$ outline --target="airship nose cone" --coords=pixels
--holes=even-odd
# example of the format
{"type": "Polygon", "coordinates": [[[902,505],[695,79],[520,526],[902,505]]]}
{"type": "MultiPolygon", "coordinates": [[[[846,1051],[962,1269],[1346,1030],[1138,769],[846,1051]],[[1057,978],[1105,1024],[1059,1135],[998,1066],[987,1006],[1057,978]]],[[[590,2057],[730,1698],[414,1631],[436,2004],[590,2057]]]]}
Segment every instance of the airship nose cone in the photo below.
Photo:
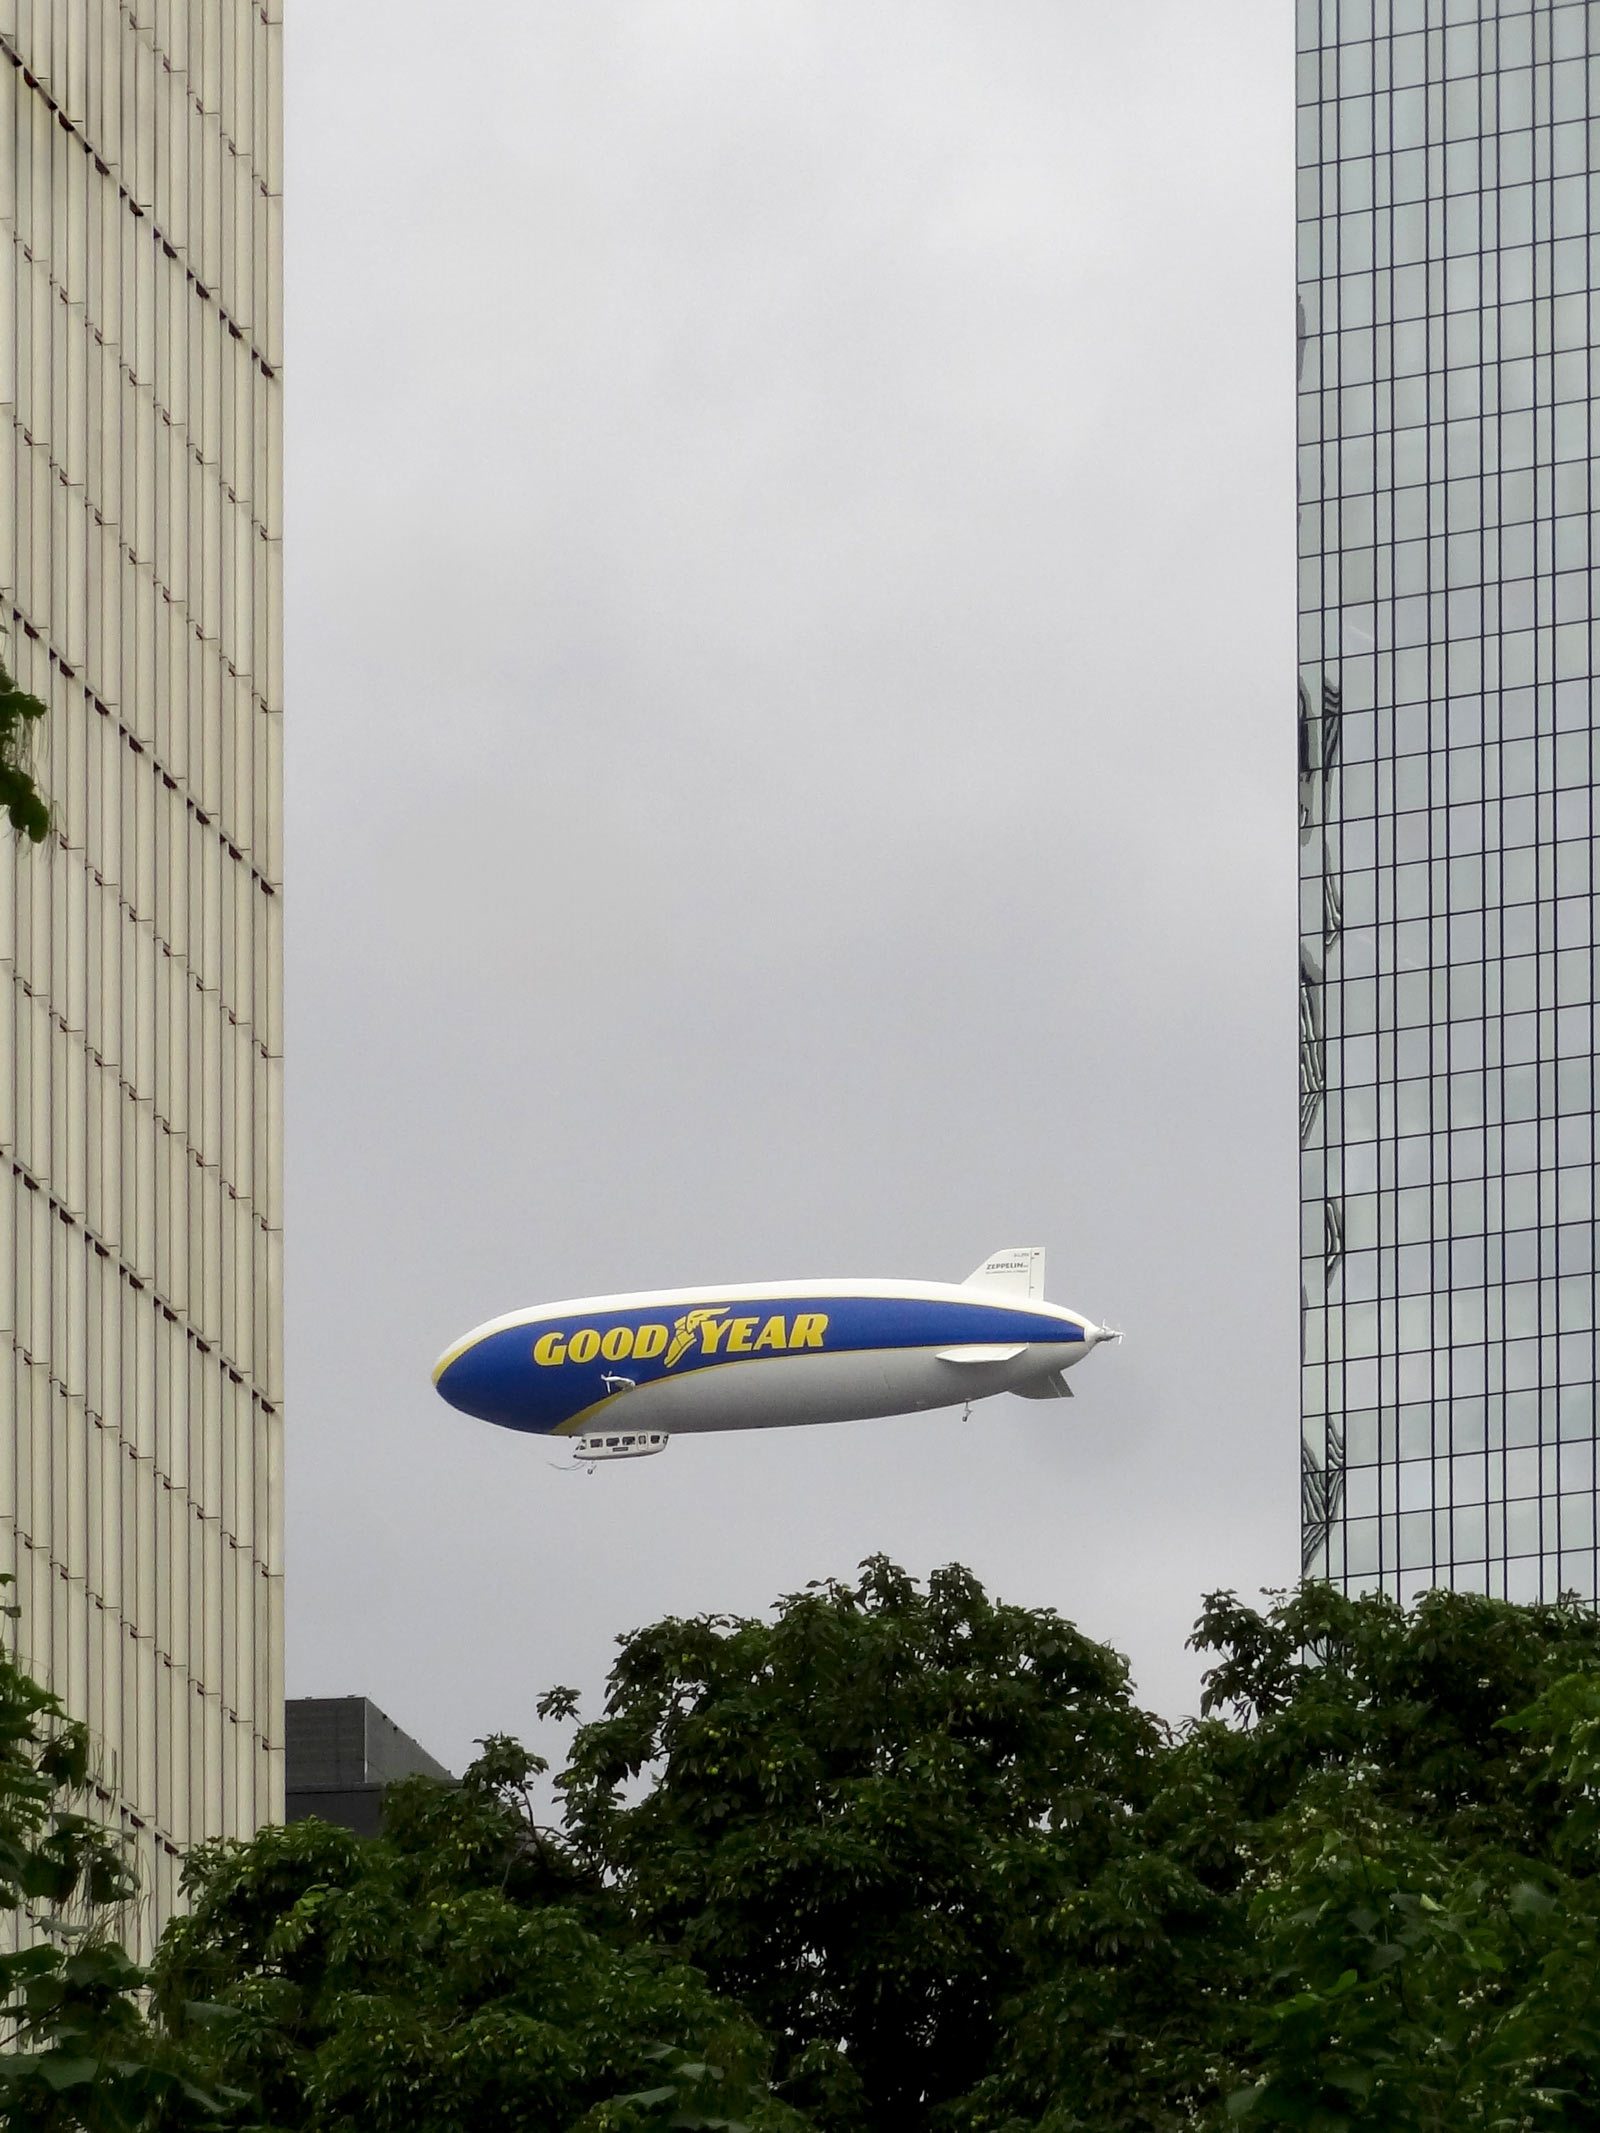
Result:
{"type": "Polygon", "coordinates": [[[434,1386],[447,1402],[459,1409],[465,1407],[462,1396],[466,1388],[464,1380],[472,1374],[462,1367],[467,1358],[458,1353],[446,1353],[435,1366],[433,1376],[434,1386]]]}
{"type": "Polygon", "coordinates": [[[447,1351],[434,1368],[434,1382],[437,1390],[450,1406],[472,1417],[515,1426],[521,1420],[520,1343],[501,1334],[473,1340],[455,1352],[447,1351]]]}

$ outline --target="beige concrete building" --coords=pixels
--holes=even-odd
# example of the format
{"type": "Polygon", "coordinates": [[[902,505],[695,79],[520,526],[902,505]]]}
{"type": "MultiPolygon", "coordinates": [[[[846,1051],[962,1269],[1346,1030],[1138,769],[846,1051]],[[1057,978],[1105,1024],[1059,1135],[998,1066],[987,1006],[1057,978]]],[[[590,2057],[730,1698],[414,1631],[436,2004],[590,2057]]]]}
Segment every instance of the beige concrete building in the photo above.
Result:
{"type": "Polygon", "coordinates": [[[202,1835],[247,1833],[282,1814],[281,1023],[281,135],[280,0],[0,0],[0,619],[12,670],[51,707],[42,776],[57,822],[46,846],[0,853],[0,1567],[16,1574],[18,1651],[94,1731],[103,1809],[136,1837],[144,1883],[141,1943],[173,1906],[180,1853],[202,1835]]]}

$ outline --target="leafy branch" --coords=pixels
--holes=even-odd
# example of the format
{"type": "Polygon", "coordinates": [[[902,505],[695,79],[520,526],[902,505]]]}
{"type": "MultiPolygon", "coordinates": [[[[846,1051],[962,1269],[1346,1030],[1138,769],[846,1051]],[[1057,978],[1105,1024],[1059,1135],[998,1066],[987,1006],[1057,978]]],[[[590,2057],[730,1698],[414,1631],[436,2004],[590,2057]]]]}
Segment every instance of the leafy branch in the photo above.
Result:
{"type": "Polygon", "coordinates": [[[38,722],[47,715],[44,701],[19,686],[4,663],[0,661],[0,804],[17,833],[36,844],[45,841],[51,826],[50,810],[31,771],[38,722]]]}

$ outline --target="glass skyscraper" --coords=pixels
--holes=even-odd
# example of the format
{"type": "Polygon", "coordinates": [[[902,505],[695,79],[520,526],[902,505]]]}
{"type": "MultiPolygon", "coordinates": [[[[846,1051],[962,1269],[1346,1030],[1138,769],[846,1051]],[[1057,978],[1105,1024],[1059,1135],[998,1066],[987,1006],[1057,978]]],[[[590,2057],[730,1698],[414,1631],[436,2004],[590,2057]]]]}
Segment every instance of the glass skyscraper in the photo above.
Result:
{"type": "Polygon", "coordinates": [[[1309,1573],[1402,1595],[1439,1583],[1527,1600],[1568,1590],[1595,1596],[1595,789],[1592,352],[1600,310],[1600,29],[1600,5],[1574,0],[1299,0],[1301,1046],[1304,1558],[1309,1573]]]}

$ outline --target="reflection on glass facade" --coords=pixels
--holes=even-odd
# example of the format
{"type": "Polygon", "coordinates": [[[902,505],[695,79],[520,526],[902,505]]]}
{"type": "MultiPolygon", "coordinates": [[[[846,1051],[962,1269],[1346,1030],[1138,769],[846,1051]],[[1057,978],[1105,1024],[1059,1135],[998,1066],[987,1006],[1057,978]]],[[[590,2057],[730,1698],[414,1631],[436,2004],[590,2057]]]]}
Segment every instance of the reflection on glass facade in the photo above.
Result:
{"type": "Polygon", "coordinates": [[[1591,352],[1600,318],[1600,4],[1556,0],[1299,0],[1301,1046],[1304,1546],[1308,1572],[1407,1596],[1434,1582],[1527,1599],[1596,1587],[1594,1139],[1596,876],[1592,553],[1591,352]]]}

